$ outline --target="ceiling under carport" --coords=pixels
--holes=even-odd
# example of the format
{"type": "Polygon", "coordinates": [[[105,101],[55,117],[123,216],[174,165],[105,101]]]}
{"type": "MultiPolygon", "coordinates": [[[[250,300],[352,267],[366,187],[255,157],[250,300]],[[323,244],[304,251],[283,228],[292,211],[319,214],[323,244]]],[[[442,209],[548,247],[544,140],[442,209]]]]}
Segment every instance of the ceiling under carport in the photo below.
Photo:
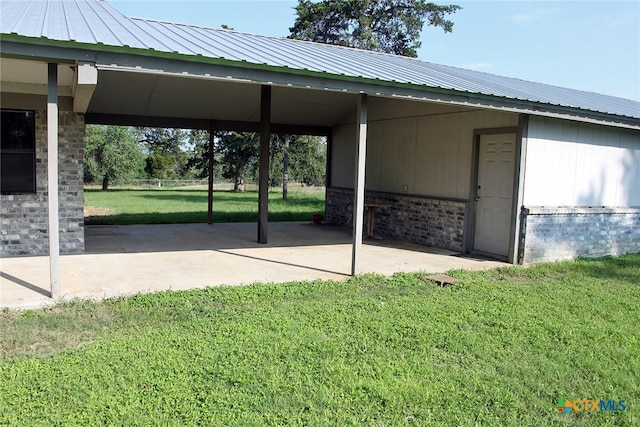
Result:
{"type": "MultiPolygon", "coordinates": [[[[192,76],[106,70],[99,70],[98,83],[86,113],[103,114],[113,114],[137,117],[163,117],[246,122],[257,123],[260,119],[260,85],[229,80],[221,80],[192,76]]],[[[333,91],[274,86],[272,90],[271,122],[283,124],[331,127],[355,108],[356,97],[352,94],[333,91]]]]}

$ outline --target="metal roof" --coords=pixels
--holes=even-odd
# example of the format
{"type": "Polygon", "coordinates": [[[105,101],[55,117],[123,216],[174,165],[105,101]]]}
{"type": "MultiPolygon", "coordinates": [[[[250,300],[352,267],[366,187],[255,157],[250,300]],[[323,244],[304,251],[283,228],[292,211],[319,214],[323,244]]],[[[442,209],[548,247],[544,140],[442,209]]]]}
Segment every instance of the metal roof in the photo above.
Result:
{"type": "Polygon", "coordinates": [[[227,30],[127,17],[103,0],[3,0],[0,4],[0,32],[4,37],[34,43],[66,42],[71,46],[77,45],[87,49],[99,50],[107,48],[151,56],[161,52],[195,60],[199,57],[222,60],[242,66],[255,66],[288,72],[320,74],[337,79],[373,81],[379,84],[407,85],[417,90],[427,91],[434,88],[465,94],[477,94],[505,99],[523,101],[539,106],[550,105],[640,119],[640,102],[611,96],[565,88],[449,66],[431,63],[412,58],[337,46],[248,34],[227,30]]]}

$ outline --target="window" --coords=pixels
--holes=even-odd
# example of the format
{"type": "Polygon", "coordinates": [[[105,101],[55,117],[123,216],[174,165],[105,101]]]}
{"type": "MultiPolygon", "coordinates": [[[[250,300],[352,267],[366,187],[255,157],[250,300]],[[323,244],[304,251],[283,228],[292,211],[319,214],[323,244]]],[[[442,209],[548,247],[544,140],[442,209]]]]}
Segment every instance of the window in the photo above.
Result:
{"type": "Polygon", "coordinates": [[[2,110],[0,128],[0,193],[5,194],[35,193],[36,185],[35,160],[35,115],[33,111],[2,110]]]}

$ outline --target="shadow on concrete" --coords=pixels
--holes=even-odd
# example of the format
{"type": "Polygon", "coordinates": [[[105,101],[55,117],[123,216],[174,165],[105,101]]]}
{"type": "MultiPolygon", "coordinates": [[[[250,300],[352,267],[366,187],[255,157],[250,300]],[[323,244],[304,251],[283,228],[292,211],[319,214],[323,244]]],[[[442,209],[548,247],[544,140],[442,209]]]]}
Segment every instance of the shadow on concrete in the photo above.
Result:
{"type": "Polygon", "coordinates": [[[217,252],[223,253],[229,255],[245,258],[251,260],[261,261],[266,262],[292,267],[301,268],[309,270],[318,271],[318,272],[335,274],[347,276],[344,272],[318,268],[305,265],[292,263],[270,259],[263,257],[257,257],[244,254],[240,254],[225,250],[218,250],[217,252]]]}
{"type": "MultiPolygon", "coordinates": [[[[150,213],[95,215],[85,217],[86,224],[94,226],[102,225],[106,226],[117,225],[148,224],[148,225],[159,224],[196,223],[204,224],[207,223],[207,213],[200,210],[190,211],[164,213],[154,212],[150,213]]],[[[214,223],[218,224],[238,222],[252,222],[256,223],[258,219],[258,214],[257,210],[244,212],[228,211],[218,209],[214,211],[214,223]]],[[[310,215],[306,212],[299,213],[281,212],[269,212],[268,216],[269,222],[300,221],[310,220],[310,215]]]]}
{"type": "Polygon", "coordinates": [[[476,261],[477,262],[492,262],[501,261],[497,258],[493,257],[487,255],[471,253],[458,253],[460,254],[451,255],[458,258],[459,258],[476,261]]]}
{"type": "MultiPolygon", "coordinates": [[[[86,227],[86,253],[60,257],[61,286],[61,299],[88,298],[97,299],[138,293],[257,283],[278,283],[294,281],[343,280],[349,276],[352,253],[352,234],[350,228],[298,223],[269,223],[269,244],[257,244],[257,227],[256,223],[147,225],[86,227]]],[[[364,273],[391,275],[398,272],[416,272],[442,273],[454,269],[482,269],[496,267],[505,264],[457,257],[457,252],[389,239],[363,242],[360,271],[364,273]]],[[[41,286],[49,281],[49,265],[47,257],[3,258],[3,274],[0,278],[3,307],[38,307],[55,303],[41,286]]]]}
{"type": "Polygon", "coordinates": [[[50,291],[46,290],[26,281],[14,276],[0,271],[0,277],[1,277],[18,285],[35,292],[46,297],[50,297],[51,295],[50,291]]]}
{"type": "Polygon", "coordinates": [[[351,243],[351,232],[349,228],[324,225],[315,225],[309,222],[278,222],[269,224],[269,240],[267,244],[257,244],[257,223],[197,224],[158,224],[97,226],[89,225],[85,227],[85,254],[142,253],[211,250],[287,247],[319,246],[351,243]]]}

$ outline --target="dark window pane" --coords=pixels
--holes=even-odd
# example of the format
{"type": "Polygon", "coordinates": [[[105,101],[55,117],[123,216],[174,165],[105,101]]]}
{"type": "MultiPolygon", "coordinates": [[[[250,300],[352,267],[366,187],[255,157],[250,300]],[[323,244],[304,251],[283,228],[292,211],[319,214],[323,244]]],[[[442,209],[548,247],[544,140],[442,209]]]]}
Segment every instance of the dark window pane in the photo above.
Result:
{"type": "Polygon", "coordinates": [[[30,111],[1,111],[1,150],[33,150],[35,147],[34,113],[30,111]]]}
{"type": "Polygon", "coordinates": [[[34,154],[10,153],[2,153],[0,166],[2,171],[0,185],[2,193],[31,192],[35,192],[34,177],[34,154]]]}
{"type": "Polygon", "coordinates": [[[8,193],[35,193],[35,121],[34,112],[30,111],[1,110],[0,136],[0,190],[3,194],[8,193]]]}

